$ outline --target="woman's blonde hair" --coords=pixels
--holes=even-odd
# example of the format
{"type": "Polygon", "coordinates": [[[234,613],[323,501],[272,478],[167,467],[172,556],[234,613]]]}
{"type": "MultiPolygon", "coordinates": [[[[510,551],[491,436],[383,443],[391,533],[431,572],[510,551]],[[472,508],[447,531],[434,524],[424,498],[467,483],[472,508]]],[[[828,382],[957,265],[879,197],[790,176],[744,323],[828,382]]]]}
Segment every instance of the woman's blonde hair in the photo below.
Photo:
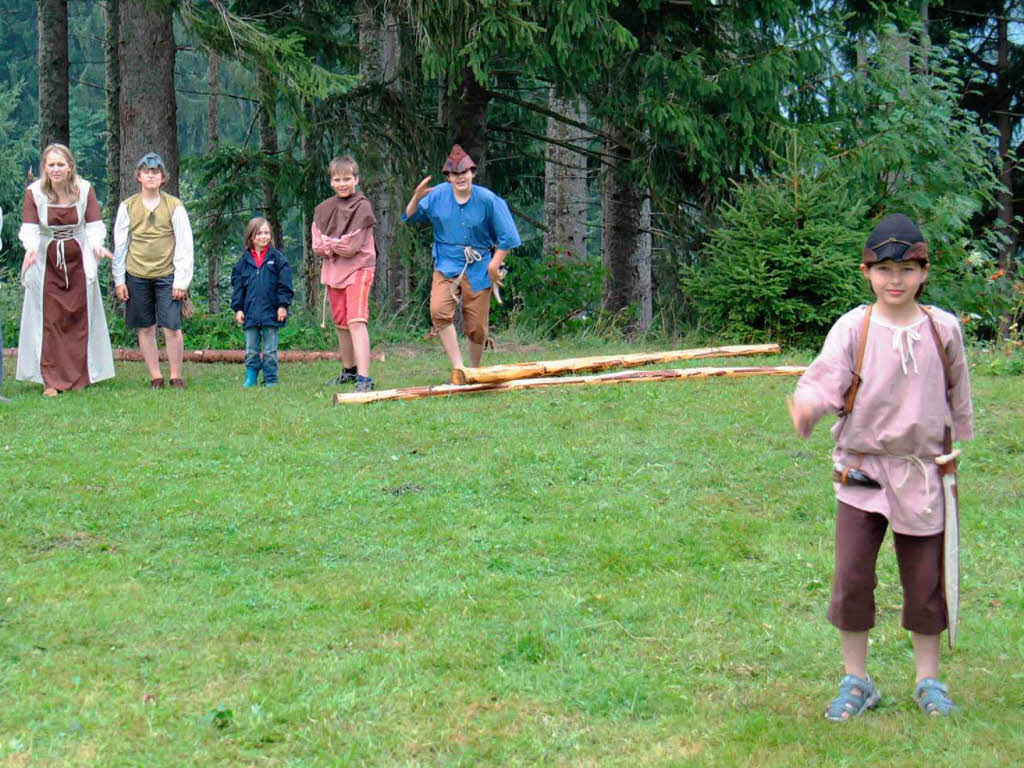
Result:
{"type": "Polygon", "coordinates": [[[76,162],[72,151],[65,145],[58,143],[50,143],[43,151],[40,164],[40,171],[41,187],[48,200],[53,201],[58,200],[58,194],[54,189],[45,170],[47,156],[52,153],[56,153],[62,156],[68,164],[70,169],[67,180],[67,188],[77,200],[80,193],[78,183],[78,177],[76,171],[76,162]]]}
{"type": "Polygon", "coordinates": [[[276,247],[273,234],[273,228],[267,219],[262,217],[256,217],[251,219],[246,228],[245,234],[244,245],[246,251],[255,249],[254,240],[255,236],[262,226],[265,224],[271,229],[271,235],[270,246],[276,247]]]}

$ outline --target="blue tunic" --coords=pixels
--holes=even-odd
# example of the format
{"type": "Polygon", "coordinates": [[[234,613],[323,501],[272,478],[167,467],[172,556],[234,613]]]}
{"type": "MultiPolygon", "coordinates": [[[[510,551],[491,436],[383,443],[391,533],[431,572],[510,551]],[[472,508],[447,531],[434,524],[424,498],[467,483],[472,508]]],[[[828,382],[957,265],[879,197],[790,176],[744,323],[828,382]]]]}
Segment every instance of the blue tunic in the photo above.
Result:
{"type": "Polygon", "coordinates": [[[403,211],[402,220],[412,222],[429,222],[433,225],[434,241],[432,252],[435,268],[446,277],[456,277],[465,267],[465,246],[469,245],[481,253],[483,259],[470,265],[466,272],[471,288],[477,292],[490,286],[487,270],[495,249],[510,250],[520,245],[521,240],[506,202],[488,188],[472,185],[470,199],[462,205],[456,200],[450,183],[441,183],[420,200],[417,210],[408,218],[403,211]]]}

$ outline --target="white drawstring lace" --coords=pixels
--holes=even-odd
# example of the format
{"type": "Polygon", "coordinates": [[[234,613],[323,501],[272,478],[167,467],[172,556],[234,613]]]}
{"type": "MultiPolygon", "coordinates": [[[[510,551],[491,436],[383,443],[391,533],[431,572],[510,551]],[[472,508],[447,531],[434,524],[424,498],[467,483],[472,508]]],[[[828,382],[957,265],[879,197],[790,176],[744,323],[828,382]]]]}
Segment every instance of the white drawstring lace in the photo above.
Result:
{"type": "Polygon", "coordinates": [[[920,334],[912,327],[902,327],[898,328],[893,328],[893,335],[892,348],[897,351],[900,356],[901,364],[904,375],[908,374],[908,360],[913,363],[913,368],[915,373],[919,372],[918,365],[914,351],[913,343],[920,340],[920,334]]]}
{"type": "Polygon", "coordinates": [[[52,238],[57,242],[55,264],[55,268],[63,270],[65,278],[65,285],[66,291],[69,287],[69,279],[65,256],[65,251],[64,247],[65,241],[74,239],[74,234],[77,224],[69,224],[65,225],[50,225],[53,232],[52,238]]]}

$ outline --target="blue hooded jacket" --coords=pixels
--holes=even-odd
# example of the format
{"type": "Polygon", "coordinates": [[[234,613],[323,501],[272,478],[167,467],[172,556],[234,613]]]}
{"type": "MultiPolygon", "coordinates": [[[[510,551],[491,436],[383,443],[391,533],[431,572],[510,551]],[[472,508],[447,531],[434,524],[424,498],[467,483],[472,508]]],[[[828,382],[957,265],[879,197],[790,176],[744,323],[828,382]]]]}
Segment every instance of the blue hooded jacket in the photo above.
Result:
{"type": "Polygon", "coordinates": [[[243,328],[248,328],[268,326],[279,327],[287,323],[277,321],[277,310],[281,307],[290,308],[294,294],[292,283],[291,268],[284,254],[270,246],[262,266],[257,269],[252,252],[245,250],[232,270],[232,292],[231,309],[236,312],[240,310],[244,312],[243,328]]]}

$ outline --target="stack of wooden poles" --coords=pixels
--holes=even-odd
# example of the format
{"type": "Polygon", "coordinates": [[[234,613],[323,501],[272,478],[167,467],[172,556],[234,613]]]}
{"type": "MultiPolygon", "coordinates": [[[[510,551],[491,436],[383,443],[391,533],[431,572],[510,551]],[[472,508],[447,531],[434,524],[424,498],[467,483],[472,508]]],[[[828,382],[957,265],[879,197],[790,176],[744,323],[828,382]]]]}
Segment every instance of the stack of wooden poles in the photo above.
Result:
{"type": "Polygon", "coordinates": [[[487,393],[541,387],[659,381],[720,377],[780,376],[799,376],[806,370],[805,366],[700,367],[680,369],[628,370],[592,375],[564,375],[608,370],[614,368],[633,369],[650,364],[699,359],[777,354],[781,351],[777,344],[714,347],[669,351],[517,363],[476,368],[457,368],[452,371],[451,384],[402,388],[362,393],[340,393],[334,395],[334,404],[360,403],[479,393],[487,393]]]}

